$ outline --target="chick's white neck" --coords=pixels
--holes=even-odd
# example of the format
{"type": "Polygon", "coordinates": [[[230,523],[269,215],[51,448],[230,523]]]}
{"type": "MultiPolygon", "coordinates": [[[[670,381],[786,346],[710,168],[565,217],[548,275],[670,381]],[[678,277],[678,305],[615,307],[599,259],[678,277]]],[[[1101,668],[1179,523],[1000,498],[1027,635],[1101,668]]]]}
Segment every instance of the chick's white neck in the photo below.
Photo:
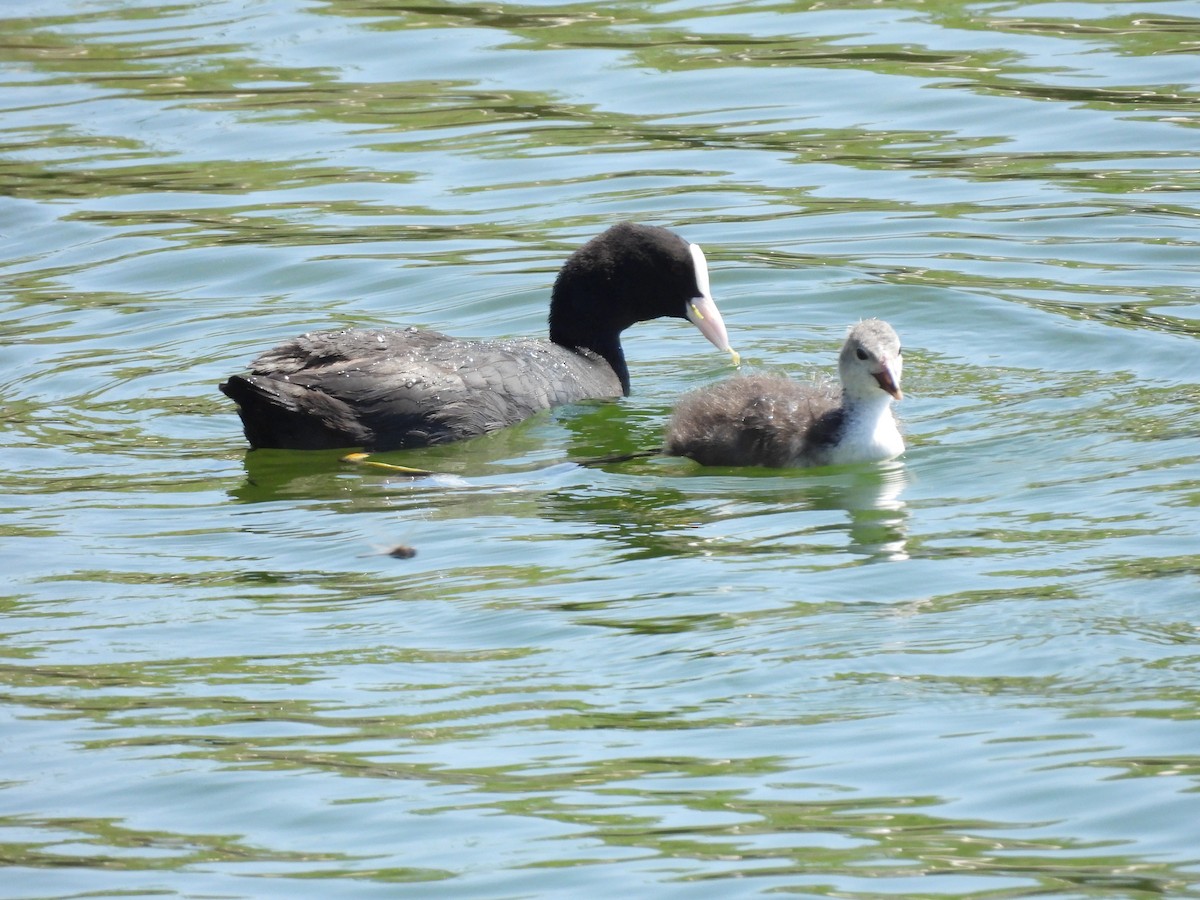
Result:
{"type": "Polygon", "coordinates": [[[889,459],[901,454],[905,448],[892,408],[891,397],[877,389],[874,396],[865,399],[849,396],[845,398],[845,420],[840,438],[830,454],[834,463],[843,464],[889,459]]]}

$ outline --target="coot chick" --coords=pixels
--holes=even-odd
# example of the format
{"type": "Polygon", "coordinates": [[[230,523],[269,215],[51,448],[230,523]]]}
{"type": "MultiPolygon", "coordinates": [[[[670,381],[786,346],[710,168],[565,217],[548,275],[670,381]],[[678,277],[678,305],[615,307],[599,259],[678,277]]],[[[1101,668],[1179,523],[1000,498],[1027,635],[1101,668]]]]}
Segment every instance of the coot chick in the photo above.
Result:
{"type": "Polygon", "coordinates": [[[828,383],[800,384],[780,375],[760,374],[738,377],[687,394],[680,401],[666,432],[665,453],[689,457],[704,465],[787,467],[836,465],[889,459],[903,452],[904,444],[891,409],[892,401],[901,399],[901,342],[890,325],[879,319],[867,319],[852,327],[839,356],[840,390],[828,383]]]}
{"type": "Polygon", "coordinates": [[[252,362],[250,374],[232,376],[218,387],[237,403],[247,439],[256,448],[317,449],[360,447],[377,451],[425,446],[469,438],[522,421],[545,408],[586,399],[613,398],[630,393],[630,381],[619,334],[634,323],[665,316],[689,319],[717,348],[731,352],[725,326],[711,295],[707,265],[702,249],[664,228],[622,222],[582,245],[566,260],[553,286],[549,317],[549,339],[472,341],[414,328],[307,333],[266,352],[252,362]]]}

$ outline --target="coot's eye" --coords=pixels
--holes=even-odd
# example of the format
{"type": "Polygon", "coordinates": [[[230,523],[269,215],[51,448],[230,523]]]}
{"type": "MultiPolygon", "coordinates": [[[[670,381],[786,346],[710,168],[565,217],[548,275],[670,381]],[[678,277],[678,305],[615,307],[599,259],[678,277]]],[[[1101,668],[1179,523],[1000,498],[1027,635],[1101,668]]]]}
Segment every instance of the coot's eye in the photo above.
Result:
{"type": "Polygon", "coordinates": [[[868,354],[863,348],[857,348],[856,353],[858,359],[863,360],[868,360],[868,354]]]}

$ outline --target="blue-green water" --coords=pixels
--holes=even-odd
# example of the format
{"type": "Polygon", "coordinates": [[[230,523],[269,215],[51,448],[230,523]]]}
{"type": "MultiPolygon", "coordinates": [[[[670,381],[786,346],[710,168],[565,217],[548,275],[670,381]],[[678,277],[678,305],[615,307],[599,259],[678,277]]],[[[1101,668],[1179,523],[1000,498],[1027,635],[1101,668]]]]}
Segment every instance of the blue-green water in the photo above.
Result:
{"type": "Polygon", "coordinates": [[[0,819],[4,897],[748,897],[1200,897],[1200,6],[1193,2],[971,3],[944,2],[515,4],[53,0],[5,4],[0,52],[0,554],[3,558],[0,819]],[[470,337],[542,334],[550,279],[573,246],[626,217],[670,226],[706,248],[725,321],[746,363],[805,374],[830,367],[845,327],[864,315],[888,318],[905,341],[907,455],[893,464],[811,472],[730,472],[659,458],[584,469],[570,461],[656,445],[675,396],[729,372],[724,358],[679,322],[645,323],[626,335],[635,393],[622,402],[568,408],[469,444],[387,457],[446,473],[422,483],[338,463],[338,454],[247,453],[235,413],[214,385],[272,343],[310,328],[411,323],[470,337]],[[398,542],[417,548],[412,560],[385,555],[398,542]]]}

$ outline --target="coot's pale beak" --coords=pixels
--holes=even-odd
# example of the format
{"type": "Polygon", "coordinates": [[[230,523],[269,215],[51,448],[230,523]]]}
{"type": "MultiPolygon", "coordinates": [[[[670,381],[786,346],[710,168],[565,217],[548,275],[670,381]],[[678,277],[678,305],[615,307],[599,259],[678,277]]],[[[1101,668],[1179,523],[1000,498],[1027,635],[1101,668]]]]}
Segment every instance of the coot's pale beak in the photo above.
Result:
{"type": "Polygon", "coordinates": [[[730,345],[724,322],[711,294],[706,260],[702,249],[696,244],[690,244],[689,249],[693,259],[697,283],[702,294],[689,300],[686,312],[687,317],[715,347],[731,354],[734,367],[740,365],[740,356],[730,345]]]}
{"type": "Polygon", "coordinates": [[[899,386],[897,385],[890,367],[885,364],[880,372],[873,373],[873,376],[881,388],[897,400],[902,400],[902,392],[899,386]]]}
{"type": "Polygon", "coordinates": [[[735,366],[740,364],[739,354],[731,348],[724,323],[718,308],[711,297],[704,296],[691,299],[688,305],[687,317],[715,347],[731,354],[735,366]]]}

